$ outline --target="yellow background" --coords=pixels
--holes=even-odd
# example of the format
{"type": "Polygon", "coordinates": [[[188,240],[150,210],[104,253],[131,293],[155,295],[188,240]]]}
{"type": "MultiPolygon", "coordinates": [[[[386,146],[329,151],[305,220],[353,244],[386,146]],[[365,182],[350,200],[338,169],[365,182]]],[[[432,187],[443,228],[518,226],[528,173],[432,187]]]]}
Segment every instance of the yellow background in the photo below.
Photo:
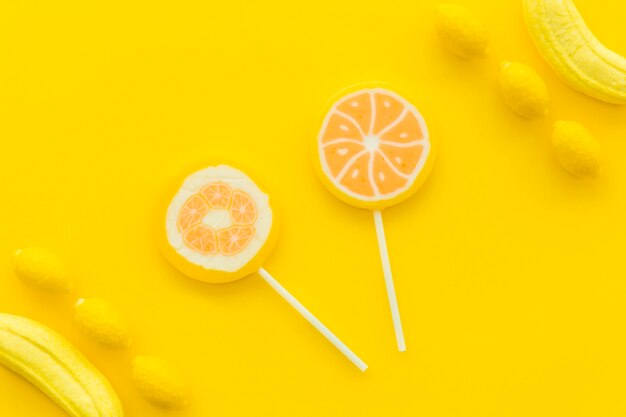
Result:
{"type": "MultiPolygon", "coordinates": [[[[143,401],[133,389],[129,374],[132,355],[149,352],[171,359],[188,379],[193,400],[179,416],[384,416],[617,416],[626,413],[626,294],[624,245],[626,226],[626,108],[603,104],[569,89],[540,59],[523,24],[520,1],[461,1],[484,19],[492,35],[491,55],[483,61],[463,62],[441,48],[433,32],[434,1],[394,0],[288,2],[272,1],[4,1],[0,6],[0,310],[37,319],[69,338],[104,372],[119,393],[129,417],[166,415],[143,401]],[[404,355],[396,352],[371,213],[342,204],[322,188],[311,167],[308,152],[320,111],[332,95],[349,84],[372,80],[390,82],[411,93],[440,145],[437,163],[428,181],[414,198],[383,213],[408,348],[404,355]],[[185,279],[162,259],[154,243],[151,217],[159,191],[174,174],[203,159],[229,161],[254,168],[256,176],[270,186],[284,213],[279,244],[265,267],[371,366],[363,376],[256,275],[222,287],[185,279]],[[571,178],[556,162],[549,146],[550,127],[556,118],[579,120],[597,135],[605,151],[604,176],[594,182],[571,178]],[[127,352],[110,352],[79,335],[72,320],[72,302],[80,296],[104,296],[127,312],[134,325],[134,345],[127,352]],[[552,97],[549,117],[536,121],[521,120],[502,104],[495,87],[497,64],[502,58],[530,63],[545,79],[552,97]],[[14,249],[32,244],[47,247],[61,254],[71,265],[78,285],[69,296],[45,296],[22,286],[12,274],[8,257],[14,249]]],[[[63,413],[51,401],[16,376],[0,368],[0,415],[61,417],[63,413]]],[[[626,3],[607,0],[576,0],[590,27],[606,45],[626,55],[624,24],[626,3]]]]}

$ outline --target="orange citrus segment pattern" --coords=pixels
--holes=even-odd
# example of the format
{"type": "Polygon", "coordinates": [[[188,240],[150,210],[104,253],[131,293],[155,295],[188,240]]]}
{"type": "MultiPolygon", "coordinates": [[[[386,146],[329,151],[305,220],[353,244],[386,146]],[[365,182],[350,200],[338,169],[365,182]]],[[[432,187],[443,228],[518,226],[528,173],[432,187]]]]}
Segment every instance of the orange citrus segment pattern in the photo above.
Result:
{"type": "Polygon", "coordinates": [[[375,153],[373,163],[373,175],[376,186],[378,190],[381,194],[387,194],[392,192],[397,189],[401,188],[408,182],[407,178],[399,175],[391,168],[381,153],[375,153]]]}
{"type": "Polygon", "coordinates": [[[191,227],[183,233],[183,240],[188,247],[204,255],[213,254],[217,252],[216,232],[210,227],[201,223],[191,227]]]}
{"type": "Polygon", "coordinates": [[[400,147],[391,145],[381,144],[379,149],[387,158],[391,164],[400,172],[406,175],[410,175],[415,166],[418,164],[424,150],[424,146],[420,144],[409,147],[400,147]]]}
{"type": "Polygon", "coordinates": [[[350,160],[352,158],[358,153],[363,151],[363,145],[357,142],[346,140],[337,140],[324,145],[324,153],[330,170],[333,176],[337,176],[350,160]]]}
{"type": "Polygon", "coordinates": [[[399,143],[408,143],[423,139],[423,133],[416,116],[412,113],[406,113],[399,122],[392,127],[379,138],[383,141],[399,143]]]}
{"type": "Polygon", "coordinates": [[[344,116],[338,114],[334,114],[330,117],[324,135],[322,139],[322,143],[327,143],[337,139],[351,139],[357,141],[362,141],[363,138],[356,124],[344,116]]]}
{"type": "Polygon", "coordinates": [[[365,92],[351,98],[351,99],[344,102],[337,106],[337,110],[349,116],[357,122],[363,132],[369,132],[371,121],[371,95],[365,92]]]}
{"type": "Polygon", "coordinates": [[[416,109],[399,95],[383,89],[363,89],[340,99],[335,103],[326,118],[318,139],[319,155],[322,161],[322,168],[333,184],[341,191],[355,197],[370,200],[394,196],[409,188],[419,173],[429,153],[430,145],[424,123],[416,109]]]}
{"type": "Polygon", "coordinates": [[[192,226],[200,222],[204,216],[208,213],[210,209],[208,204],[202,196],[195,194],[190,197],[184,204],[179,213],[177,225],[180,232],[183,232],[192,226]]]}
{"type": "Polygon", "coordinates": [[[374,196],[374,191],[372,185],[368,178],[369,165],[371,156],[370,153],[363,152],[360,156],[357,156],[354,162],[348,166],[343,176],[340,181],[341,184],[359,194],[365,196],[374,196]]]}
{"type": "Polygon", "coordinates": [[[240,225],[249,225],[255,223],[257,216],[257,212],[255,203],[249,195],[241,191],[238,190],[233,192],[232,200],[232,204],[230,207],[230,217],[233,224],[240,225]]]}
{"type": "Polygon", "coordinates": [[[217,232],[217,239],[219,252],[224,255],[231,256],[241,252],[250,242],[254,236],[255,230],[253,226],[231,226],[217,232]]]}
{"type": "Polygon", "coordinates": [[[202,187],[198,193],[193,195],[186,200],[179,213],[177,223],[178,229],[182,236],[182,240],[187,247],[203,255],[209,255],[219,253],[228,256],[234,255],[242,251],[251,241],[255,233],[253,225],[256,221],[258,215],[255,202],[248,194],[240,190],[233,190],[230,185],[222,182],[213,182],[202,187]],[[204,218],[212,210],[227,210],[232,225],[219,230],[215,230],[202,222],[204,218]]]}
{"type": "Polygon", "coordinates": [[[387,94],[378,93],[374,93],[375,108],[376,110],[374,126],[372,133],[377,134],[398,119],[402,113],[405,107],[403,103],[387,94]]]}
{"type": "Polygon", "coordinates": [[[210,207],[218,209],[227,209],[230,205],[231,199],[233,192],[232,188],[227,184],[222,182],[210,183],[212,184],[207,185],[200,190],[200,194],[208,201],[210,207]]]}

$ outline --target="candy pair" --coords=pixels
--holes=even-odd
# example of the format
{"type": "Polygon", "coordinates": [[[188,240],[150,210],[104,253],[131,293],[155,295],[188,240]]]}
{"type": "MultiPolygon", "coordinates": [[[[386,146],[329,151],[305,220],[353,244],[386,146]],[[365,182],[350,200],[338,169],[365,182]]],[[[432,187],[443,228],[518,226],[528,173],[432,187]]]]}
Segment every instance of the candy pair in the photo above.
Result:
{"type": "MultiPolygon", "coordinates": [[[[408,199],[422,185],[432,166],[434,151],[425,122],[415,106],[401,96],[385,88],[361,85],[341,93],[332,103],[321,125],[315,148],[315,167],[323,184],[339,199],[354,206],[373,210],[382,264],[399,351],[406,349],[385,240],[381,210],[408,199]]],[[[246,173],[226,165],[203,167],[173,184],[164,208],[165,221],[159,225],[160,246],[166,258],[178,269],[190,278],[213,283],[222,283],[236,280],[256,272],[363,372],[368,366],[273,278],[262,266],[276,244],[277,236],[277,217],[269,197],[246,173]]]]}

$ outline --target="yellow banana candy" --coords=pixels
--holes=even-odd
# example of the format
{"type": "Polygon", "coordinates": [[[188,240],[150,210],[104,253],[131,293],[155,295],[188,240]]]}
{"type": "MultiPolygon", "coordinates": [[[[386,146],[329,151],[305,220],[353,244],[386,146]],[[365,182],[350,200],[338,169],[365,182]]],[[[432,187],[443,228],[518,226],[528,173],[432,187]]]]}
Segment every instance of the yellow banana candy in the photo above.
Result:
{"type": "Polygon", "coordinates": [[[626,104],[626,59],[618,54],[605,47],[593,34],[586,25],[574,4],[571,0],[523,0],[524,15],[531,36],[540,53],[550,65],[571,87],[599,100],[617,104],[626,104]]]}
{"type": "Polygon", "coordinates": [[[96,369],[65,339],[50,329],[30,319],[12,315],[0,313],[0,363],[28,380],[44,392],[72,417],[123,417],[123,411],[117,396],[104,376],[96,369]]]}

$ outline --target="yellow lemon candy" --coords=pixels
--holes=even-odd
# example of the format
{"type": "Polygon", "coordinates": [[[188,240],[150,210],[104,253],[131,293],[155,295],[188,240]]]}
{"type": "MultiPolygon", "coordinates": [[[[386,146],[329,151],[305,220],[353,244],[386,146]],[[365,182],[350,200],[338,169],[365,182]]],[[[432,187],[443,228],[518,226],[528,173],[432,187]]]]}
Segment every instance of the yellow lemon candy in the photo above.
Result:
{"type": "Polygon", "coordinates": [[[174,367],[170,363],[159,357],[155,356],[137,356],[133,361],[133,365],[132,376],[134,384],[142,397],[152,404],[162,408],[175,410],[184,408],[188,402],[186,385],[182,377],[174,367]]]}
{"type": "Polygon", "coordinates": [[[552,137],[552,143],[554,151],[559,162],[567,171],[579,177],[594,178],[600,174],[601,164],[601,148],[599,144],[587,129],[579,123],[572,121],[555,121],[552,137]]]}
{"type": "Polygon", "coordinates": [[[31,247],[17,250],[13,255],[13,263],[15,273],[19,279],[28,285],[40,289],[52,292],[67,292],[72,288],[73,284],[72,280],[69,275],[65,262],[53,253],[45,249],[35,247],[31,247]]]}
{"type": "Polygon", "coordinates": [[[121,349],[130,346],[130,327],[124,315],[114,306],[107,301],[96,298],[79,299],[75,305],[75,319],[78,326],[84,334],[105,346],[114,349],[121,349]]]}
{"type": "Polygon", "coordinates": [[[435,14],[435,28],[439,37],[446,47],[455,54],[463,58],[481,58],[486,56],[489,42],[489,37],[482,22],[468,9],[458,4],[445,4],[437,7],[435,14]]]}
{"type": "Polygon", "coordinates": [[[544,116],[547,113],[549,100],[547,88],[542,78],[531,68],[525,64],[507,61],[503,61],[500,65],[499,84],[500,92],[504,101],[514,112],[523,117],[528,118],[536,118],[544,116]]]}

